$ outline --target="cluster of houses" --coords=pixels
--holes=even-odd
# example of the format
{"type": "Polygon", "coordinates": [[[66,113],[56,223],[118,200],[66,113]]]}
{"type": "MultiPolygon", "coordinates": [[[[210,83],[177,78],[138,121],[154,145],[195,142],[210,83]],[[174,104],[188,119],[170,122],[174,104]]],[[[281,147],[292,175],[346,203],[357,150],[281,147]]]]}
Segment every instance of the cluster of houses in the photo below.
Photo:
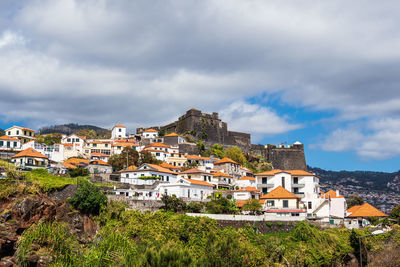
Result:
{"type": "Polygon", "coordinates": [[[145,163],[140,166],[128,166],[119,172],[119,179],[122,186],[114,189],[116,194],[130,198],[141,200],[161,200],[162,195],[174,195],[188,201],[206,201],[217,194],[222,195],[235,200],[240,208],[249,200],[255,198],[262,206],[262,210],[266,215],[280,218],[289,217],[301,220],[307,219],[336,224],[344,224],[350,228],[358,228],[368,224],[367,217],[382,217],[386,215],[368,204],[347,209],[345,198],[337,191],[321,192],[319,185],[319,177],[312,173],[302,170],[280,170],[276,169],[260,173],[255,173],[229,158],[204,157],[180,152],[178,145],[186,142],[185,138],[174,132],[161,137],[155,129],[144,130],[141,134],[127,135],[126,128],[122,125],[117,125],[113,127],[110,139],[90,139],[74,134],[63,136],[60,143],[52,146],[47,146],[35,141],[35,131],[26,128],[15,126],[5,130],[5,136],[0,137],[0,153],[10,157],[11,161],[15,166],[23,168],[53,168],[62,173],[75,168],[81,167],[89,169],[90,173],[105,174],[112,174],[112,167],[107,161],[111,155],[120,154],[125,147],[131,147],[139,152],[146,151],[163,163],[157,165],[145,163]]]}

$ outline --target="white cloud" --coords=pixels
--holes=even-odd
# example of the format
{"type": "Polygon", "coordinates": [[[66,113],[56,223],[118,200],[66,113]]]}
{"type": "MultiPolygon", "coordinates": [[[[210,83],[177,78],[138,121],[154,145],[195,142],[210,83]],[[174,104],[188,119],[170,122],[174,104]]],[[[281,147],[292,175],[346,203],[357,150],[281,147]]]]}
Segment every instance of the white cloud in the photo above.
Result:
{"type": "Polygon", "coordinates": [[[289,123],[287,117],[281,117],[269,108],[257,105],[258,104],[250,104],[243,101],[237,101],[220,111],[220,117],[229,123],[230,130],[248,132],[259,134],[269,135],[285,133],[292,130],[299,129],[302,125],[289,123]]]}

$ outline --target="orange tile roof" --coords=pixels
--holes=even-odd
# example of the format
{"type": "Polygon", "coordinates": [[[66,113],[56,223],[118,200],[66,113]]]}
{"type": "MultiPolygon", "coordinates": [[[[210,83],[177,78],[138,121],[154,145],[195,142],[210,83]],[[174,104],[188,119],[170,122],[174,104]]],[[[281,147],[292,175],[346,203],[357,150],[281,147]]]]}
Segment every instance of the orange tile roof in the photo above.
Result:
{"type": "Polygon", "coordinates": [[[170,146],[162,143],[156,142],[151,144],[150,144],[144,147],[147,147],[145,148],[152,147],[157,147],[170,148],[170,146]]]}
{"type": "MultiPolygon", "coordinates": [[[[162,167],[158,165],[146,163],[144,164],[147,165],[159,172],[161,172],[177,175],[179,174],[166,168],[162,167]]],[[[142,170],[137,169],[133,171],[137,172],[146,171],[142,169],[140,169],[142,170]]]]}
{"type": "Polygon", "coordinates": [[[278,186],[270,192],[260,197],[263,199],[301,199],[301,198],[294,194],[290,192],[281,186],[278,186]]]}
{"type": "Polygon", "coordinates": [[[313,176],[314,174],[307,172],[303,170],[285,170],[275,169],[273,170],[264,172],[256,174],[258,176],[262,175],[267,176],[273,176],[279,173],[288,173],[292,175],[305,176],[313,176]]]}
{"type": "Polygon", "coordinates": [[[348,217],[386,217],[388,216],[371,205],[367,203],[365,203],[359,207],[352,212],[348,217]]]}
{"type": "Polygon", "coordinates": [[[211,158],[209,157],[203,157],[196,155],[187,155],[186,158],[192,160],[211,160],[211,158]]]}
{"type": "Polygon", "coordinates": [[[147,129],[149,130],[145,130],[144,132],[159,132],[157,130],[151,129],[147,129]]]}
{"type": "Polygon", "coordinates": [[[60,144],[63,145],[65,147],[71,147],[74,145],[72,144],[64,143],[66,144],[60,144]]]}
{"type": "Polygon", "coordinates": [[[80,165],[84,164],[83,165],[91,163],[90,162],[90,161],[86,159],[74,158],[70,158],[63,163],[67,163],[75,165],[80,165]]]}
{"type": "Polygon", "coordinates": [[[69,163],[65,162],[62,163],[63,167],[65,167],[67,169],[77,169],[77,167],[69,163]]]}
{"type": "Polygon", "coordinates": [[[246,177],[242,177],[237,180],[246,180],[255,181],[257,180],[253,177],[252,177],[244,176],[246,177]]]}
{"type": "Polygon", "coordinates": [[[13,156],[12,157],[12,158],[27,157],[41,158],[45,158],[47,159],[48,157],[44,155],[32,148],[28,148],[24,150],[13,156]]]}
{"type": "Polygon", "coordinates": [[[169,152],[161,150],[153,149],[149,148],[145,148],[147,149],[144,149],[144,151],[155,152],[167,153],[168,155],[169,152]]]}
{"type": "Polygon", "coordinates": [[[113,127],[113,128],[117,127],[122,128],[126,128],[126,127],[120,124],[118,124],[113,127]]]}
{"type": "Polygon", "coordinates": [[[102,160],[93,160],[89,162],[91,163],[90,164],[98,165],[111,166],[110,164],[102,160]]]}
{"type": "Polygon", "coordinates": [[[6,140],[19,141],[19,139],[4,135],[5,136],[1,136],[0,139],[2,140],[6,140]]]}
{"type": "Polygon", "coordinates": [[[211,174],[215,177],[224,177],[231,178],[233,177],[229,175],[222,172],[217,171],[217,172],[211,174]]]}
{"type": "Polygon", "coordinates": [[[113,142],[111,141],[99,140],[95,140],[90,143],[97,144],[109,144],[113,142]]]}
{"type": "Polygon", "coordinates": [[[235,164],[240,165],[240,164],[236,162],[229,158],[226,158],[226,157],[214,163],[216,165],[220,164],[231,163],[235,164]]]}
{"type": "Polygon", "coordinates": [[[362,206],[360,205],[356,205],[352,207],[348,209],[347,208],[347,212],[353,212],[359,208],[360,207],[362,206]]]}
{"type": "Polygon", "coordinates": [[[90,154],[92,156],[110,157],[110,155],[102,153],[95,152],[90,154]]]}
{"type": "Polygon", "coordinates": [[[164,168],[171,169],[176,169],[180,170],[181,168],[182,167],[175,166],[170,164],[166,162],[162,162],[162,163],[158,165],[164,168]]]}
{"type": "Polygon", "coordinates": [[[190,169],[189,169],[185,171],[181,172],[181,174],[187,174],[202,173],[206,173],[211,175],[213,175],[197,168],[192,168],[190,169]]]}
{"type": "Polygon", "coordinates": [[[260,190],[255,187],[248,186],[237,190],[235,191],[239,192],[259,192],[260,190]]]}
{"type": "Polygon", "coordinates": [[[198,180],[188,179],[184,179],[187,181],[188,181],[193,184],[206,186],[213,187],[213,185],[207,182],[198,180]]]}
{"type": "Polygon", "coordinates": [[[168,137],[173,137],[180,136],[178,134],[174,132],[175,133],[171,133],[164,136],[168,137]]]}
{"type": "Polygon", "coordinates": [[[339,195],[337,195],[335,191],[332,190],[328,191],[328,192],[324,194],[325,193],[321,193],[321,195],[325,196],[323,197],[327,199],[330,198],[344,198],[343,196],[339,195]]]}
{"type": "Polygon", "coordinates": [[[128,142],[124,142],[122,143],[114,143],[113,146],[116,147],[116,146],[127,147],[137,146],[137,144],[128,142]]]}
{"type": "Polygon", "coordinates": [[[134,165],[132,165],[130,166],[124,170],[120,170],[119,172],[128,172],[136,170],[138,168],[134,165]]]}

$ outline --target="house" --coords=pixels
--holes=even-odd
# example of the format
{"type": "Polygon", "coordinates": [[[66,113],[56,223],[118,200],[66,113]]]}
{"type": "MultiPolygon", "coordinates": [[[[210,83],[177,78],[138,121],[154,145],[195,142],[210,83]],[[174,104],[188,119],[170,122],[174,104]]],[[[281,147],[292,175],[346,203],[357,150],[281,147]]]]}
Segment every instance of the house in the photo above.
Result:
{"type": "Polygon", "coordinates": [[[241,166],[240,169],[242,175],[240,176],[247,177],[245,176],[250,177],[254,177],[254,175],[253,171],[252,171],[247,168],[243,166],[241,166]]]}
{"type": "Polygon", "coordinates": [[[307,172],[303,170],[279,170],[274,170],[256,174],[257,184],[257,188],[261,189],[263,194],[267,194],[277,187],[280,186],[292,193],[300,197],[303,203],[306,204],[307,212],[308,214],[312,214],[314,210],[318,207],[321,202],[319,194],[320,193],[319,186],[319,177],[311,173],[307,172]]]}
{"type": "Polygon", "coordinates": [[[204,157],[196,155],[187,155],[186,158],[189,165],[193,164],[197,164],[199,166],[203,166],[208,170],[212,170],[214,167],[214,162],[215,162],[218,160],[213,158],[208,157],[204,157]]]}
{"type": "Polygon", "coordinates": [[[184,198],[195,201],[201,201],[207,199],[207,197],[212,195],[213,189],[213,185],[207,182],[203,181],[190,179],[179,178],[174,182],[164,184],[160,184],[158,188],[160,195],[171,195],[169,196],[175,195],[179,198],[184,198]]]}
{"type": "Polygon", "coordinates": [[[300,197],[292,193],[283,187],[282,186],[278,186],[268,193],[260,197],[260,202],[262,203],[264,212],[271,216],[287,216],[300,217],[305,218],[306,214],[306,210],[302,202],[300,197]]]}
{"type": "Polygon", "coordinates": [[[90,152],[88,149],[87,154],[85,150],[84,151],[86,144],[86,138],[84,137],[79,136],[75,134],[72,134],[68,136],[64,136],[61,140],[61,144],[63,145],[64,149],[64,160],[69,158],[72,157],[84,157],[90,154],[90,152]]]}
{"type": "Polygon", "coordinates": [[[64,145],[60,144],[55,144],[51,146],[48,146],[44,144],[39,143],[34,140],[33,140],[23,144],[21,149],[24,150],[28,148],[32,148],[39,152],[40,153],[48,157],[50,161],[56,162],[60,163],[60,162],[64,161],[64,145]]]}
{"type": "Polygon", "coordinates": [[[347,210],[347,216],[345,220],[345,226],[350,229],[356,229],[365,227],[369,225],[370,224],[368,218],[373,217],[387,217],[389,216],[385,214],[374,207],[368,203],[364,203],[363,205],[359,205],[355,206],[352,207],[347,210]]]}
{"type": "Polygon", "coordinates": [[[229,188],[233,187],[233,177],[229,175],[219,171],[215,171],[217,172],[212,172],[213,177],[211,183],[215,185],[217,189],[222,188],[229,188]]]}
{"type": "Polygon", "coordinates": [[[244,176],[246,177],[242,177],[236,180],[235,185],[239,187],[256,187],[256,178],[254,177],[244,176]]]}
{"type": "Polygon", "coordinates": [[[215,162],[214,164],[214,168],[217,170],[222,171],[227,174],[233,177],[234,181],[235,180],[241,177],[242,177],[242,173],[240,169],[240,164],[236,162],[229,158],[224,158],[220,160],[215,162]]]}
{"type": "Polygon", "coordinates": [[[328,222],[332,224],[341,224],[346,215],[347,204],[345,198],[341,195],[340,195],[338,190],[335,191],[331,190],[326,193],[321,192],[320,203],[313,212],[309,219],[317,219],[323,222],[328,222]]]}
{"type": "Polygon", "coordinates": [[[23,144],[26,143],[34,139],[35,137],[34,138],[35,131],[24,127],[17,126],[13,126],[5,130],[5,134],[10,137],[16,138],[20,140],[22,145],[23,144]]]}
{"type": "Polygon", "coordinates": [[[170,153],[168,157],[166,158],[166,162],[174,166],[181,167],[185,166],[185,164],[187,160],[185,156],[181,153],[170,153]]]}
{"type": "Polygon", "coordinates": [[[115,125],[112,129],[111,135],[111,139],[127,138],[126,137],[126,127],[122,125],[118,124],[119,125],[115,125]]]}
{"type": "Polygon", "coordinates": [[[164,143],[171,146],[177,146],[182,143],[186,143],[186,139],[185,138],[181,136],[176,133],[172,133],[165,135],[163,138],[163,143],[164,143]]]}
{"type": "Polygon", "coordinates": [[[162,162],[162,163],[158,165],[164,168],[168,169],[177,173],[181,172],[181,170],[182,172],[181,167],[178,167],[170,164],[166,162],[162,162]]]}
{"type": "Polygon", "coordinates": [[[148,129],[144,131],[143,130],[142,137],[145,138],[157,138],[158,136],[158,131],[153,129],[148,129]]]}
{"type": "Polygon", "coordinates": [[[102,160],[96,159],[98,160],[91,160],[86,168],[88,169],[91,174],[111,174],[112,172],[112,166],[108,163],[102,160]]]}
{"type": "Polygon", "coordinates": [[[21,141],[17,138],[5,135],[0,137],[0,151],[17,151],[21,150],[21,141]]]}
{"type": "Polygon", "coordinates": [[[170,170],[154,164],[145,163],[139,167],[134,170],[125,170],[121,172],[120,177],[120,182],[125,183],[136,185],[151,185],[158,181],[165,182],[175,182],[177,178],[178,173],[174,172],[170,170]]]}
{"type": "Polygon", "coordinates": [[[142,151],[146,151],[153,155],[157,160],[166,161],[166,160],[169,156],[170,155],[169,152],[166,152],[161,150],[149,148],[147,148],[142,151]]]}
{"type": "Polygon", "coordinates": [[[32,148],[28,148],[24,150],[13,156],[12,157],[12,162],[13,162],[15,166],[25,168],[23,167],[34,168],[47,168],[49,165],[49,161],[48,157],[40,153],[34,149],[32,148]]]}
{"type": "Polygon", "coordinates": [[[255,187],[249,186],[245,186],[247,187],[244,187],[234,191],[233,194],[233,198],[236,200],[242,200],[255,199],[259,199],[260,197],[260,190],[255,187]]]}
{"type": "Polygon", "coordinates": [[[94,152],[96,153],[91,153],[90,155],[90,159],[93,160],[101,160],[107,162],[108,162],[108,160],[110,156],[110,155],[105,154],[101,153],[100,153],[94,152]]]}
{"type": "Polygon", "coordinates": [[[85,147],[85,153],[91,156],[96,153],[99,154],[104,154],[108,156],[108,157],[111,156],[112,146],[112,141],[110,140],[91,140],[93,141],[88,141],[85,147]]]}
{"type": "Polygon", "coordinates": [[[121,154],[124,148],[128,147],[133,149],[136,150],[137,145],[135,142],[127,140],[115,140],[117,141],[112,144],[112,154],[121,154]]]}
{"type": "Polygon", "coordinates": [[[86,159],[80,158],[70,158],[65,161],[64,160],[64,164],[68,164],[73,165],[79,168],[85,168],[90,162],[91,161],[86,159]]]}
{"type": "Polygon", "coordinates": [[[205,168],[197,167],[199,168],[194,168],[183,171],[180,174],[179,172],[179,177],[187,179],[202,181],[205,181],[211,183],[212,179],[212,174],[205,171],[205,168]]]}

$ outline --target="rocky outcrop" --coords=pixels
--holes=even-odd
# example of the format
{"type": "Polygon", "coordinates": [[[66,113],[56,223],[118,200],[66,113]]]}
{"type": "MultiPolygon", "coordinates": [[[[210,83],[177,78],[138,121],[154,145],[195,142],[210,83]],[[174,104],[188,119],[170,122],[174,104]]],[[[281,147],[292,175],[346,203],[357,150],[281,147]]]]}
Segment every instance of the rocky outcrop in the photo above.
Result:
{"type": "MultiPolygon", "coordinates": [[[[67,186],[64,190],[48,195],[40,194],[29,196],[18,196],[1,203],[0,208],[0,267],[5,266],[17,266],[16,259],[14,255],[15,253],[18,240],[25,230],[34,224],[42,221],[46,221],[50,222],[54,221],[63,222],[67,224],[72,234],[76,234],[80,243],[85,243],[89,242],[96,232],[97,226],[90,216],[82,214],[77,211],[72,210],[69,204],[64,201],[75,194],[76,186],[67,186]]],[[[37,256],[34,252],[29,258],[30,266],[43,266],[54,260],[50,257],[37,256]]]]}

